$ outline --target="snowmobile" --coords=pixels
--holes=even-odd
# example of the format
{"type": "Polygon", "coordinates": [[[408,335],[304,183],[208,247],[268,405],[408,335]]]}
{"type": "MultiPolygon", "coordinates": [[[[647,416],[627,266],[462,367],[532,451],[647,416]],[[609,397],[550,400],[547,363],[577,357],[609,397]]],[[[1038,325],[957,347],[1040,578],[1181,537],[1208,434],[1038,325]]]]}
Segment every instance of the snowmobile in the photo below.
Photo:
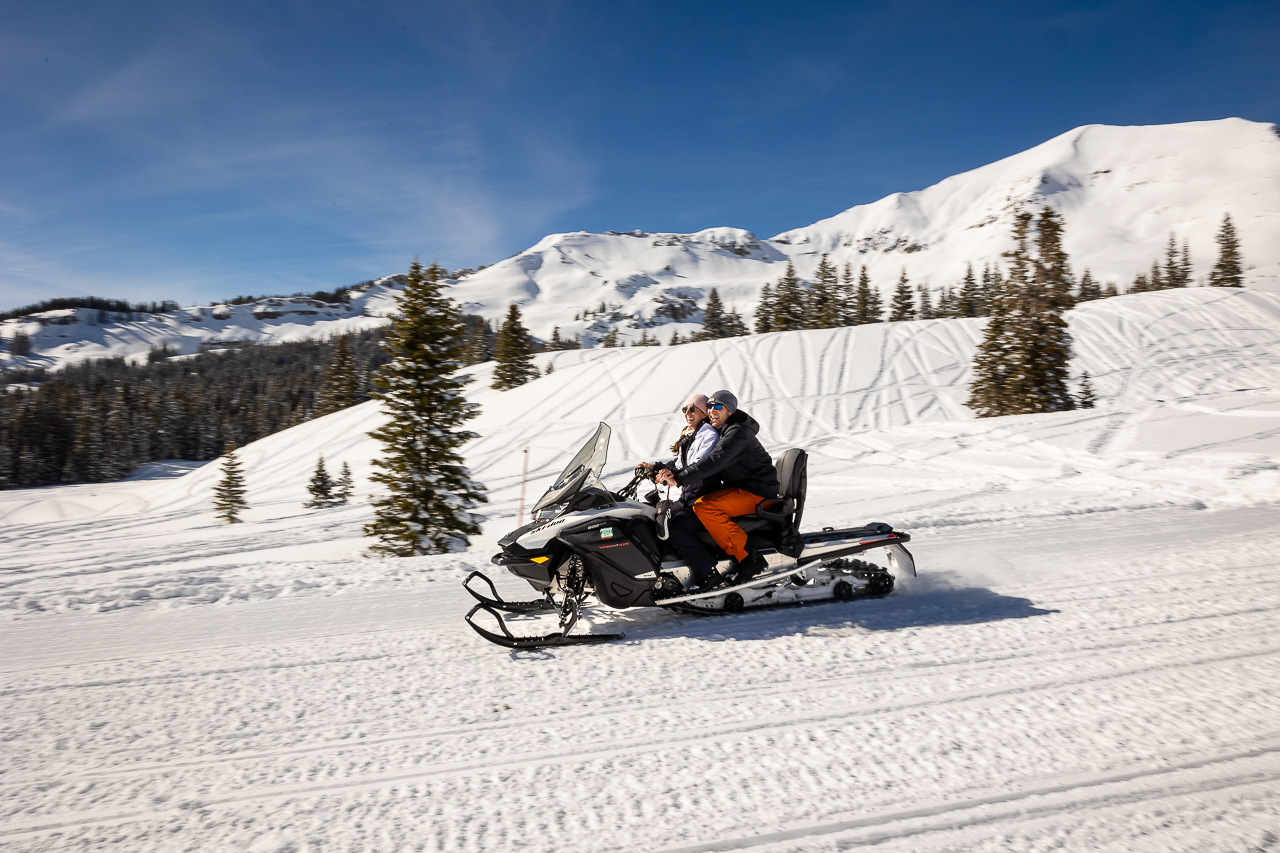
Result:
{"type": "Polygon", "coordinates": [[[801,449],[786,450],[775,463],[782,494],[760,502],[754,514],[732,519],[748,534],[747,547],[764,555],[769,567],[740,584],[731,576],[735,563],[717,547],[705,529],[699,536],[719,561],[717,569],[729,582],[706,592],[687,592],[692,580],[689,568],[656,533],[655,508],[636,498],[643,476],[639,471],[619,493],[610,492],[600,481],[612,430],[603,422],[533,507],[531,522],[505,535],[492,562],[529,583],[543,597],[526,601],[502,600],[491,580],[480,571],[471,572],[463,585],[478,602],[465,617],[468,624],[485,639],[508,648],[525,649],[607,642],[624,638],[623,632],[570,634],[589,595],[608,608],[658,607],[691,614],[734,613],[752,609],[886,596],[893,590],[895,575],[916,575],[913,557],[904,546],[911,537],[883,523],[805,533],[799,531],[807,488],[807,454],[801,449]],[[515,636],[501,614],[555,613],[560,630],[540,636],[515,636]],[[884,549],[888,568],[854,557],[874,549],[884,549]],[[496,621],[496,631],[477,623],[485,615],[496,621]]]}

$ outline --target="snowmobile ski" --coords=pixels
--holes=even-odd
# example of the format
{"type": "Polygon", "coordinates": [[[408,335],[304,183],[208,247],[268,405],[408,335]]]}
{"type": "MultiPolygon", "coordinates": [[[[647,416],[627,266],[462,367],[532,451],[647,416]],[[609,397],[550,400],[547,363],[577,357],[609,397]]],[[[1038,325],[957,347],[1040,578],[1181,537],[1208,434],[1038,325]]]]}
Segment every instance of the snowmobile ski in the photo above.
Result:
{"type": "Polygon", "coordinates": [[[491,609],[514,613],[527,613],[556,610],[554,602],[547,598],[525,601],[506,601],[498,594],[492,581],[480,571],[473,571],[463,583],[465,589],[481,604],[491,609]],[[469,583],[477,578],[487,584],[491,594],[487,595],[472,588],[469,583]]]}
{"type": "Polygon", "coordinates": [[[518,637],[511,633],[501,615],[491,607],[483,603],[477,603],[466,616],[465,620],[477,633],[494,644],[513,649],[535,649],[549,647],[584,645],[614,641],[624,639],[626,635],[622,632],[612,633],[568,635],[566,631],[554,632],[546,635],[518,637]],[[501,632],[498,634],[481,627],[474,620],[475,614],[481,610],[493,616],[501,632]]]}

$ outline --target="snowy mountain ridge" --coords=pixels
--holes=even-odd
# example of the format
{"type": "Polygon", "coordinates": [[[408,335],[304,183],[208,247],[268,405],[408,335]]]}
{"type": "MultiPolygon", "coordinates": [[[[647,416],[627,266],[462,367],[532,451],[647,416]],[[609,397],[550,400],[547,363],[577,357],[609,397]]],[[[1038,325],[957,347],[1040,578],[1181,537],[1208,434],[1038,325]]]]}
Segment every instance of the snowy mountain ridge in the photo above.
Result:
{"type": "MultiPolygon", "coordinates": [[[[1215,235],[1226,212],[1232,215],[1240,235],[1251,288],[1280,291],[1280,134],[1275,125],[1238,119],[1128,128],[1094,125],[1077,128],[1028,150],[910,193],[898,193],[766,240],[738,227],[715,227],[689,234],[611,231],[552,234],[514,256],[453,282],[450,293],[468,311],[498,321],[512,303],[520,304],[530,331],[546,340],[557,326],[564,337],[580,336],[589,348],[616,326],[624,344],[653,329],[665,344],[673,330],[685,335],[700,328],[701,306],[714,287],[727,305],[750,317],[765,282],[776,282],[790,260],[802,278],[811,278],[823,253],[838,265],[866,266],[875,286],[887,293],[904,269],[912,282],[936,289],[958,283],[968,264],[996,263],[1008,247],[1011,218],[1018,209],[1052,205],[1066,221],[1066,247],[1078,276],[1088,267],[1098,279],[1125,285],[1160,256],[1171,233],[1190,244],[1196,280],[1204,280],[1216,255],[1215,235]]],[[[253,305],[188,308],[175,313],[97,324],[94,310],[55,311],[0,323],[0,343],[19,333],[31,335],[31,355],[20,359],[0,346],[0,365],[53,367],[108,355],[142,359],[153,346],[167,346],[185,355],[204,345],[326,337],[385,324],[395,305],[395,277],[388,277],[353,297],[349,308],[295,299],[267,299],[253,305]]]]}

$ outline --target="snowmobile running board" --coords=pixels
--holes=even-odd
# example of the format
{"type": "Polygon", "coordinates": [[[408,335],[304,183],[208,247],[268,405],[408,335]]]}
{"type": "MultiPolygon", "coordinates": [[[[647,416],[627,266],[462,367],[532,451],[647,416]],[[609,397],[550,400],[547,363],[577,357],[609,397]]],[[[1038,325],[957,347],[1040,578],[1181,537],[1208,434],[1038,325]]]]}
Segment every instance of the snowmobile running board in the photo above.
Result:
{"type": "Polygon", "coordinates": [[[624,639],[624,633],[586,634],[565,636],[561,631],[545,635],[517,637],[510,632],[500,614],[487,604],[477,603],[465,617],[466,622],[485,639],[497,645],[513,649],[535,649],[548,647],[582,645],[609,642],[624,639]],[[477,625],[473,618],[478,611],[484,611],[493,616],[502,634],[497,634],[477,625]]]}

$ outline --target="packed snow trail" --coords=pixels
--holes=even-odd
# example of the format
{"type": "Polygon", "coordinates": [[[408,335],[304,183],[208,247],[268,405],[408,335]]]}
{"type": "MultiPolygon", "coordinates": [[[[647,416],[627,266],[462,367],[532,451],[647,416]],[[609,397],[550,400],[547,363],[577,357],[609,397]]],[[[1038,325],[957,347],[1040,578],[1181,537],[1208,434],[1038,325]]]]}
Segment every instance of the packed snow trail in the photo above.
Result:
{"type": "MultiPolygon", "coordinates": [[[[184,849],[305,850],[835,850],[872,844],[886,850],[1240,850],[1270,846],[1280,812],[1280,525],[1280,296],[1196,290],[1110,299],[1072,312],[1075,343],[1100,392],[1099,409],[974,421],[960,408],[979,322],[938,321],[763,336],[708,346],[555,353],[556,372],[508,393],[488,391],[483,367],[473,396],[484,406],[467,462],[493,490],[484,533],[466,554],[394,560],[361,557],[368,504],[311,512],[300,507],[317,453],[367,476],[376,406],[354,407],[243,448],[252,506],[243,525],[216,525],[207,500],[217,467],[154,466],[129,482],[0,493],[0,851],[64,850],[115,844],[133,851],[184,849]],[[813,453],[805,528],[886,520],[909,531],[921,573],[886,599],[711,618],[590,607],[583,630],[618,624],[628,640],[607,646],[508,654],[478,639],[460,621],[472,601],[458,585],[515,523],[521,448],[532,447],[531,501],[600,418],[615,426],[611,477],[662,451],[684,393],[735,387],[774,452],[796,444],[813,453]]],[[[501,592],[527,598],[528,587],[498,575],[501,592]]]]}
{"type": "Polygon", "coordinates": [[[55,615],[23,621],[7,633],[19,650],[4,665],[6,760],[0,850],[60,850],[117,840],[140,852],[190,845],[228,849],[408,848],[577,850],[750,849],[763,842],[858,843],[871,835],[912,836],[915,849],[980,848],[1020,834],[1031,849],[1063,837],[1072,849],[1179,849],[1201,822],[1232,816],[1196,849],[1237,849],[1259,840],[1280,807],[1280,727],[1276,723],[1280,534],[1265,531],[1270,508],[1222,511],[1166,510],[1126,515],[1084,532],[1070,519],[1022,529],[1004,522],[989,539],[975,529],[932,535],[933,544],[916,548],[923,564],[965,568],[937,571],[886,600],[708,619],[647,613],[625,618],[630,641],[603,648],[506,654],[479,642],[454,621],[466,605],[456,588],[408,583],[399,596],[264,601],[242,635],[207,635],[224,616],[218,609],[55,615]],[[101,620],[127,620],[103,649],[93,645],[101,620]],[[65,644],[57,665],[36,653],[44,638],[65,644]]]}

